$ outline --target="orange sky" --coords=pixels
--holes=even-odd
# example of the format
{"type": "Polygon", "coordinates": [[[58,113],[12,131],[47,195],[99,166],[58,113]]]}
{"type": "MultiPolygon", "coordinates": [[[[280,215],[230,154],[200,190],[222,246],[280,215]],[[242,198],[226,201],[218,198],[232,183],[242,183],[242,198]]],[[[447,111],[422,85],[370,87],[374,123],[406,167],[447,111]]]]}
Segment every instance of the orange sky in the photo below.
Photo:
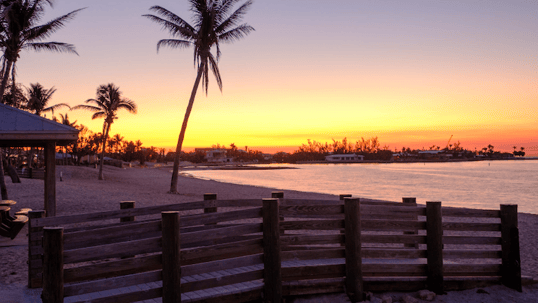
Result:
{"type": "MultiPolygon", "coordinates": [[[[200,89],[196,99],[184,144],[188,148],[234,143],[240,147],[258,148],[270,152],[281,150],[292,151],[309,139],[323,142],[347,138],[353,142],[361,137],[379,136],[381,144],[391,148],[445,146],[450,136],[468,149],[481,148],[491,144],[500,150],[513,151],[512,146],[524,146],[529,154],[538,154],[537,132],[538,128],[538,37],[535,32],[538,3],[531,1],[491,1],[486,5],[481,1],[298,1],[272,0],[255,2],[244,20],[257,30],[241,41],[221,47],[223,55],[219,65],[224,84],[223,93],[219,92],[213,77],[207,97],[200,89]]],[[[98,85],[113,82],[140,107],[137,116],[121,111],[110,132],[122,134],[128,140],[141,140],[145,146],[174,148],[195,76],[191,49],[155,51],[157,40],[170,37],[159,26],[140,16],[156,3],[191,21],[187,4],[179,1],[137,1],[129,4],[100,0],[58,1],[46,16],[47,20],[81,7],[88,7],[50,39],[74,44],[80,56],[61,54],[23,52],[17,64],[17,80],[25,86],[37,82],[57,89],[51,103],[64,102],[74,106],[93,96],[98,85]]],[[[102,120],[91,121],[89,112],[69,112],[70,117],[96,131],[102,129],[102,120]]]]}

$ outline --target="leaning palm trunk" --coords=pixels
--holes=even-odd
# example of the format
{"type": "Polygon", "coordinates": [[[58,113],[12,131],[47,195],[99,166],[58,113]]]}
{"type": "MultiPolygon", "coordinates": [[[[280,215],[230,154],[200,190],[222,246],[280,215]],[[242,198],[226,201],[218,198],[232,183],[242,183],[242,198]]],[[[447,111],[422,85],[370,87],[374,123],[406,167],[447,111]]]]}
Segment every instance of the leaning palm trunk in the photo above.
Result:
{"type": "Polygon", "coordinates": [[[178,177],[179,169],[180,155],[185,134],[188,122],[195,98],[196,94],[203,72],[204,64],[201,64],[198,69],[198,73],[191,94],[187,109],[186,110],[181,130],[179,136],[175,154],[174,161],[172,177],[171,182],[170,193],[177,193],[177,189],[178,177]]]}
{"type": "Polygon", "coordinates": [[[107,123],[105,134],[103,140],[101,157],[100,162],[100,166],[99,171],[98,180],[104,180],[103,175],[103,169],[105,152],[107,139],[108,137],[110,127],[110,123],[107,123]]]}

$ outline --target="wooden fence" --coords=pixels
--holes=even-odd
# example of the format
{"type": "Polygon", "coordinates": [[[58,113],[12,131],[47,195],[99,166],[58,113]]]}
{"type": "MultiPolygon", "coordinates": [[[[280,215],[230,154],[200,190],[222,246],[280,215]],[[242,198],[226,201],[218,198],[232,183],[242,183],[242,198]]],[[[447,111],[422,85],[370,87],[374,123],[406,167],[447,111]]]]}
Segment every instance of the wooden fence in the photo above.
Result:
{"type": "MultiPolygon", "coordinates": [[[[352,301],[361,301],[364,291],[414,290],[429,289],[439,293],[445,290],[462,289],[499,283],[521,290],[521,277],[516,206],[502,205],[500,211],[468,210],[441,208],[441,202],[428,202],[426,208],[417,206],[413,199],[403,199],[406,203],[365,201],[349,198],[340,201],[287,199],[241,200],[217,200],[215,195],[205,195],[205,201],[143,208],[129,208],[116,211],[63,217],[44,217],[42,212],[31,212],[29,242],[29,286],[34,287],[42,285],[44,302],[130,302],[162,297],[164,302],[196,302],[236,302],[260,299],[275,303],[287,296],[344,291],[344,286],[352,301]],[[78,226],[83,222],[100,222],[92,226],[78,226]],[[162,212],[162,219],[153,217],[162,212]],[[141,222],[142,216],[150,216],[141,222]]],[[[273,197],[283,197],[278,192],[273,197]]],[[[124,207],[135,206],[123,203],[124,207]]]]}

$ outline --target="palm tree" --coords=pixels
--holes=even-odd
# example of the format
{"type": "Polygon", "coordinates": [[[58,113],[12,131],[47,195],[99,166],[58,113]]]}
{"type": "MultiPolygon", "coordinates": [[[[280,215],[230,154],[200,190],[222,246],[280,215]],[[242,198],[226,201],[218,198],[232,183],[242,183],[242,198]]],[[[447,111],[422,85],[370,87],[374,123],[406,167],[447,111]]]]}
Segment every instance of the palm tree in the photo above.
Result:
{"type": "Polygon", "coordinates": [[[47,107],[48,103],[56,91],[57,90],[53,87],[49,89],[45,89],[41,84],[37,83],[34,84],[30,84],[30,88],[27,88],[27,98],[28,102],[25,108],[37,115],[41,115],[42,113],[51,112],[52,115],[54,115],[54,111],[61,108],[66,107],[70,109],[70,106],[64,103],[57,104],[47,107]]]}
{"type": "Polygon", "coordinates": [[[177,143],[170,189],[170,193],[177,193],[177,186],[180,154],[188,121],[199,84],[202,80],[202,86],[205,90],[207,96],[209,79],[209,68],[213,72],[220,90],[222,91],[222,81],[218,67],[218,61],[221,54],[219,45],[221,42],[228,43],[238,40],[255,29],[247,24],[237,25],[253,2],[248,0],[232,13],[232,8],[240,0],[189,0],[193,14],[194,27],[175,14],[160,6],[154,6],[149,9],[160,16],[148,14],[143,16],[161,25],[170,32],[174,39],[162,39],[157,44],[157,51],[163,46],[174,48],[194,47],[194,61],[197,68],[197,75],[185,114],[177,143]],[[211,52],[212,47],[216,47],[216,57],[211,52]]]}
{"type": "Polygon", "coordinates": [[[4,0],[0,5],[0,46],[4,51],[3,56],[2,81],[0,87],[0,96],[3,96],[10,74],[15,84],[15,65],[20,55],[21,50],[30,49],[37,51],[45,50],[49,51],[73,53],[78,55],[73,45],[60,42],[41,42],[45,39],[64,26],[66,22],[74,18],[81,9],[76,10],[57,18],[42,25],[37,24],[42,19],[46,5],[52,5],[53,0],[4,0]]]}
{"type": "Polygon", "coordinates": [[[104,118],[103,130],[102,147],[98,180],[103,180],[103,167],[106,144],[111,126],[111,125],[117,118],[117,111],[120,109],[125,109],[130,112],[136,114],[137,110],[137,107],[134,101],[122,97],[122,93],[119,88],[112,83],[106,85],[102,85],[97,88],[96,97],[95,99],[89,99],[84,102],[88,103],[93,105],[87,105],[85,104],[76,106],[72,109],[84,109],[93,112],[92,119],[100,118],[104,118]]]}

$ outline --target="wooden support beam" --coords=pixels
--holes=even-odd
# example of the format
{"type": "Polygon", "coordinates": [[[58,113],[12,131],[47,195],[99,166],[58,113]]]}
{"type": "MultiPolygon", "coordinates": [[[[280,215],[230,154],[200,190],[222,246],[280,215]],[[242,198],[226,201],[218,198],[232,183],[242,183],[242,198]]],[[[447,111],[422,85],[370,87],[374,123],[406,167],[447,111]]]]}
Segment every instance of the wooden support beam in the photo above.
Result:
{"type": "MultiPolygon", "coordinates": [[[[212,201],[217,200],[217,194],[207,193],[205,194],[204,195],[204,201],[212,201]]],[[[204,213],[210,213],[217,212],[217,207],[208,207],[204,208],[204,213]]]]}
{"type": "Polygon", "coordinates": [[[43,303],[62,303],[64,295],[63,247],[63,227],[45,227],[43,230],[44,234],[43,239],[43,248],[44,252],[43,263],[43,290],[42,297],[43,303]]]}
{"type": "Polygon", "coordinates": [[[264,302],[272,302],[274,303],[282,301],[282,284],[281,261],[280,223],[279,210],[279,199],[263,199],[263,235],[264,257],[264,281],[265,285],[264,290],[264,302]]]}
{"type": "Polygon", "coordinates": [[[444,291],[443,286],[443,246],[442,239],[443,235],[442,222],[442,215],[441,202],[427,202],[426,205],[427,253],[427,281],[428,289],[438,294],[443,294],[444,291]]]}
{"type": "Polygon", "coordinates": [[[45,187],[45,193],[44,208],[46,212],[46,217],[51,217],[56,216],[56,184],[55,153],[55,142],[47,142],[45,146],[45,177],[44,181],[45,187]]]}
{"type": "Polygon", "coordinates": [[[502,283],[506,286],[516,290],[522,293],[521,271],[520,254],[519,239],[518,220],[517,205],[501,205],[501,210],[500,214],[501,218],[501,230],[502,264],[501,271],[502,283]]]}
{"type": "Polygon", "coordinates": [[[170,303],[181,302],[181,271],[180,250],[180,219],[179,212],[175,211],[168,212],[162,212],[162,246],[163,290],[162,303],[170,303]]]}
{"type": "Polygon", "coordinates": [[[364,300],[364,295],[362,269],[361,238],[360,199],[344,198],[345,204],[345,244],[346,274],[345,283],[348,297],[353,302],[359,302],[364,300]]]}

